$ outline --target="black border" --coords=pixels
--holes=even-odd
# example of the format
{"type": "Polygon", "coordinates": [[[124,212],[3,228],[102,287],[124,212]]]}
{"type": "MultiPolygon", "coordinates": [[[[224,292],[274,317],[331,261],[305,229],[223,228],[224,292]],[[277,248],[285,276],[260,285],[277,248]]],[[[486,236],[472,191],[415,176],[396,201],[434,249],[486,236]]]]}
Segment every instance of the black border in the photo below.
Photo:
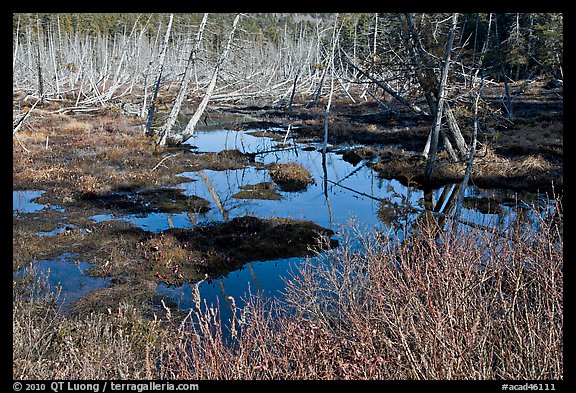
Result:
{"type": "MultiPolygon", "coordinates": [[[[178,2],[173,5],[142,1],[138,3],[101,1],[97,2],[70,3],[62,2],[46,2],[39,4],[24,2],[10,3],[11,12],[6,14],[5,28],[11,30],[4,33],[7,43],[12,34],[12,13],[21,12],[211,12],[392,12],[554,12],[563,12],[565,20],[564,37],[574,37],[567,2],[549,2],[543,3],[524,2],[520,4],[507,2],[470,2],[451,5],[445,2],[349,2],[345,4],[334,2],[322,4],[309,2],[304,3],[286,2],[244,2],[240,4],[209,2],[178,2]]],[[[394,380],[390,381],[181,381],[185,383],[197,383],[200,391],[223,388],[259,390],[268,391],[272,388],[349,389],[362,389],[371,390],[390,389],[395,392],[404,389],[439,389],[443,391],[461,391],[471,388],[479,388],[486,392],[497,391],[504,391],[503,385],[553,384],[557,392],[565,391],[574,379],[571,373],[574,349],[571,318],[564,318],[564,379],[557,381],[536,380],[460,381],[439,380],[421,381],[394,380]]],[[[572,286],[567,284],[572,277],[572,266],[570,262],[564,266],[565,270],[564,299],[564,314],[572,316],[572,286]]],[[[563,209],[568,218],[564,220],[565,225],[564,234],[570,238],[572,224],[569,187],[564,186],[563,209]]],[[[569,168],[563,175],[570,177],[575,164],[571,163],[572,155],[569,150],[565,158],[564,166],[569,168]]],[[[7,362],[5,380],[12,380],[12,362],[7,362]]],[[[564,52],[570,54],[572,48],[571,41],[564,39],[564,52]]],[[[49,388],[51,381],[40,380],[36,381],[21,381],[22,384],[43,383],[49,388]]],[[[571,56],[564,56],[564,72],[572,71],[572,67],[566,65],[571,56]]],[[[571,91],[571,77],[564,78],[565,90],[571,91]]],[[[8,295],[5,302],[6,316],[10,315],[11,309],[8,295]]],[[[99,383],[101,393],[104,381],[75,381],[73,382],[99,383]]],[[[145,383],[148,381],[133,381],[125,380],[113,382],[136,383],[145,383]]],[[[6,274],[6,291],[12,284],[7,281],[11,275],[6,274]]],[[[572,127],[565,127],[571,140],[572,127]]],[[[2,158],[8,161],[12,157],[7,152],[2,158]]],[[[570,255],[571,251],[569,246],[564,249],[565,254],[570,255]]],[[[7,209],[4,222],[10,222],[7,209]]],[[[4,108],[11,108],[11,102],[6,102],[4,108]]],[[[12,141],[8,142],[4,146],[12,146],[12,141]]],[[[10,242],[6,249],[13,249],[10,242]]],[[[564,179],[564,184],[569,184],[569,180],[564,179]]],[[[564,117],[570,123],[573,119],[564,117]]],[[[170,381],[177,385],[182,382],[170,381]]],[[[4,195],[8,199],[9,195],[7,191],[4,195]]],[[[13,45],[8,44],[11,51],[13,45]]]]}

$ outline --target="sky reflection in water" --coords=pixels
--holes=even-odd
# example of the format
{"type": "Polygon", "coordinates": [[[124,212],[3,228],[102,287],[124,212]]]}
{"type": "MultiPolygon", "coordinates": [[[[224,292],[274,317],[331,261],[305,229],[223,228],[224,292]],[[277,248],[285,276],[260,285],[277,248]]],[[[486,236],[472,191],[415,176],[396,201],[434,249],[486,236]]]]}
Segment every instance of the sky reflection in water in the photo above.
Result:
{"type": "MultiPolygon", "coordinates": [[[[326,174],[329,181],[325,190],[322,155],[317,144],[299,144],[297,148],[271,152],[279,142],[270,138],[250,136],[246,131],[214,130],[200,131],[187,143],[198,152],[213,152],[235,149],[248,153],[269,152],[256,155],[256,161],[264,164],[296,161],[310,170],[316,183],[301,192],[285,192],[277,190],[283,196],[281,200],[236,199],[232,196],[241,190],[239,186],[271,181],[268,170],[251,166],[242,169],[218,171],[204,170],[205,178],[194,172],[181,173],[192,180],[179,185],[186,194],[204,198],[211,202],[211,210],[204,214],[193,215],[193,222],[187,213],[172,214],[160,213],[133,215],[116,218],[110,214],[91,216],[97,222],[112,219],[126,220],[146,230],[158,232],[170,228],[170,223],[179,228],[192,228],[196,223],[225,220],[248,215],[266,218],[273,217],[286,217],[313,221],[337,232],[336,237],[348,228],[352,220],[366,231],[377,229],[387,231],[387,226],[378,215],[382,204],[378,199],[385,199],[389,204],[408,205],[421,210],[424,206],[422,191],[401,185],[398,181],[381,179],[363,162],[353,165],[343,160],[341,155],[331,151],[326,156],[326,174]],[[224,211],[218,209],[208,187],[213,187],[222,203],[224,211]]],[[[298,257],[264,262],[254,261],[227,275],[201,284],[200,292],[209,305],[219,302],[223,320],[229,319],[228,296],[233,296],[239,306],[248,291],[276,296],[284,286],[283,279],[288,278],[302,260],[298,257]]],[[[45,271],[50,268],[51,275],[50,283],[62,283],[66,305],[94,289],[108,285],[110,279],[101,279],[85,276],[82,272],[90,265],[85,262],[76,263],[64,262],[60,259],[55,261],[38,261],[38,269],[45,271]]],[[[499,206],[496,213],[481,213],[475,209],[463,208],[461,218],[482,225],[495,225],[503,229],[517,218],[516,206],[499,206]]],[[[32,201],[42,195],[42,191],[13,191],[13,214],[40,212],[45,206],[32,201]]],[[[191,286],[170,287],[160,283],[157,292],[171,297],[183,310],[193,307],[191,286]]],[[[469,186],[464,196],[474,198],[486,193],[469,186]]],[[[403,219],[408,222],[415,219],[420,213],[412,212],[403,219]]],[[[438,200],[445,187],[433,191],[433,199],[438,200]]],[[[404,236],[401,230],[396,235],[404,236]]]]}

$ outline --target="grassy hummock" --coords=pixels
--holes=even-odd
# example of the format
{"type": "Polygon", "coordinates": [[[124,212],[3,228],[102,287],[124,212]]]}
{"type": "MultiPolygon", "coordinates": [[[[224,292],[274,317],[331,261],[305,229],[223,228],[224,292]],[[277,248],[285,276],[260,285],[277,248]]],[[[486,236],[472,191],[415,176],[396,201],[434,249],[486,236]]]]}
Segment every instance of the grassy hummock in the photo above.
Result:
{"type": "Polygon", "coordinates": [[[270,175],[273,180],[279,187],[283,191],[302,191],[306,189],[309,184],[315,184],[312,174],[303,166],[294,162],[287,162],[289,163],[271,164],[267,167],[270,175]]]}
{"type": "Polygon", "coordinates": [[[271,200],[278,200],[282,199],[282,195],[278,194],[276,191],[276,185],[272,182],[262,182],[260,183],[240,186],[241,191],[233,195],[234,198],[241,199],[248,199],[271,200]]]}
{"type": "MultiPolygon", "coordinates": [[[[320,250],[323,237],[331,236],[335,233],[312,222],[283,218],[263,219],[244,215],[225,222],[214,222],[196,226],[191,229],[174,228],[157,234],[150,235],[148,239],[140,244],[145,262],[142,266],[150,279],[155,277],[160,281],[177,285],[185,281],[202,277],[207,273],[211,278],[239,268],[243,264],[250,261],[264,261],[282,258],[309,256],[314,254],[315,250],[320,250]]],[[[336,247],[337,240],[330,240],[324,247],[336,247]]]]}

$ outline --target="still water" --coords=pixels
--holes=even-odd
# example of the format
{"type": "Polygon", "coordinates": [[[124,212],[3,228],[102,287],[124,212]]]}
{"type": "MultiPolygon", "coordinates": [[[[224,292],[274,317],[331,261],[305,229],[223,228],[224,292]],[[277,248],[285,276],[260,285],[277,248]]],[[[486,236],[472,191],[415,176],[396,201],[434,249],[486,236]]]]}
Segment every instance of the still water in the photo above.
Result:
{"type": "MultiPolygon", "coordinates": [[[[191,180],[179,185],[187,195],[195,195],[210,201],[211,209],[207,213],[194,215],[157,213],[132,215],[117,218],[108,213],[90,217],[96,222],[114,219],[127,221],[146,230],[158,232],[171,227],[188,228],[203,222],[228,220],[247,215],[261,217],[286,217],[313,221],[320,225],[335,231],[337,239],[353,222],[364,231],[386,230],[399,223],[383,213],[395,206],[407,206],[413,209],[402,216],[403,228],[418,216],[425,205],[423,191],[402,185],[398,181],[381,179],[362,161],[354,165],[342,159],[342,146],[336,147],[323,157],[320,145],[312,143],[295,144],[282,130],[268,130],[264,136],[255,136],[246,131],[215,129],[197,132],[187,143],[197,153],[236,149],[244,153],[256,153],[255,161],[264,165],[285,162],[298,162],[312,173],[315,182],[302,192],[277,191],[282,198],[277,200],[239,199],[233,196],[240,191],[242,186],[271,181],[268,171],[261,165],[252,165],[242,169],[215,171],[187,172],[180,174],[191,180]],[[287,141],[289,146],[278,144],[287,141]]],[[[200,293],[209,305],[218,303],[224,320],[229,319],[228,297],[233,296],[239,306],[246,294],[260,292],[268,296],[280,296],[284,283],[295,271],[302,259],[291,258],[271,261],[251,261],[240,269],[201,284],[200,293]]],[[[544,196],[531,194],[520,195],[504,190],[481,190],[469,186],[464,193],[467,203],[460,214],[463,219],[473,223],[504,229],[526,215],[526,206],[521,206],[524,199],[543,204],[548,200],[544,196]],[[495,196],[499,196],[490,209],[474,208],[473,200],[485,200],[495,196]]],[[[50,269],[51,281],[61,283],[66,305],[92,290],[108,285],[110,280],[97,280],[84,274],[86,262],[73,264],[64,260],[38,262],[38,269],[50,269]]],[[[13,214],[40,211],[46,207],[33,201],[43,192],[35,191],[13,191],[13,214]]],[[[161,283],[157,289],[158,293],[169,296],[182,309],[193,307],[192,292],[190,284],[174,288],[161,283]]],[[[444,204],[450,192],[455,192],[453,184],[432,191],[432,199],[444,204]]],[[[407,235],[401,229],[394,232],[399,236],[407,235]]]]}

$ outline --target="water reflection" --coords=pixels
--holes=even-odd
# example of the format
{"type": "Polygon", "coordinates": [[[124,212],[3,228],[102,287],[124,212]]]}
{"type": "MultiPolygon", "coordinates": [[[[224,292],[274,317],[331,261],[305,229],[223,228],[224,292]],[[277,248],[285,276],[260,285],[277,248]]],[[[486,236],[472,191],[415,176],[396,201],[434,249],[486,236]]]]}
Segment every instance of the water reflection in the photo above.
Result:
{"type": "Polygon", "coordinates": [[[45,205],[33,202],[33,200],[41,196],[45,191],[27,190],[20,190],[18,191],[13,191],[13,214],[26,213],[31,213],[40,211],[45,208],[45,205]]]}
{"type": "MultiPolygon", "coordinates": [[[[265,152],[257,154],[256,160],[262,164],[296,161],[311,171],[316,182],[302,192],[279,192],[283,198],[279,200],[240,199],[233,197],[243,186],[271,181],[267,171],[261,167],[254,166],[235,170],[188,172],[181,175],[196,181],[180,184],[187,195],[195,195],[209,200],[214,208],[197,221],[219,221],[247,215],[262,217],[288,217],[313,221],[323,226],[341,232],[350,226],[351,218],[359,226],[368,230],[390,231],[396,235],[398,240],[411,235],[411,228],[427,211],[435,212],[441,226],[455,210],[461,188],[460,184],[452,184],[432,190],[423,190],[403,186],[399,181],[380,179],[363,161],[354,165],[344,161],[337,150],[323,155],[317,146],[303,145],[271,152],[277,142],[274,138],[256,137],[241,131],[212,131],[197,133],[191,144],[196,145],[199,151],[219,151],[223,149],[237,149],[244,153],[265,152]]],[[[266,294],[276,296],[283,287],[283,277],[288,277],[301,260],[294,258],[269,262],[252,262],[224,277],[200,284],[200,294],[210,304],[219,303],[224,320],[230,317],[226,307],[228,296],[233,296],[240,305],[238,299],[246,295],[247,291],[256,288],[266,294]]],[[[522,220],[531,220],[527,207],[512,201],[530,200],[545,206],[547,198],[530,194],[520,195],[499,190],[482,190],[470,185],[463,193],[465,203],[460,212],[460,229],[465,230],[471,226],[496,227],[503,231],[522,220]],[[480,201],[488,195],[501,196],[487,209],[480,201]]],[[[172,288],[162,284],[157,291],[170,296],[183,308],[193,307],[192,288],[186,285],[181,288],[172,288]]]]}
{"type": "Polygon", "coordinates": [[[35,202],[35,200],[43,195],[46,191],[36,190],[13,190],[13,214],[15,215],[27,213],[36,213],[41,211],[45,209],[49,209],[53,210],[64,211],[64,209],[58,206],[49,206],[39,203],[35,202]]]}
{"type": "MultiPolygon", "coordinates": [[[[86,270],[94,265],[84,261],[75,260],[75,254],[65,253],[53,260],[39,260],[33,264],[32,268],[35,276],[46,279],[53,291],[60,289],[61,293],[58,302],[62,309],[67,311],[73,303],[82,297],[95,290],[109,286],[111,282],[111,278],[92,277],[86,274],[86,270]]],[[[25,267],[16,273],[14,277],[23,277],[29,272],[25,267]]]]}
{"type": "MultiPolygon", "coordinates": [[[[199,152],[213,152],[236,149],[244,153],[256,154],[256,165],[234,170],[186,172],[180,174],[192,180],[179,185],[187,196],[195,195],[210,201],[212,209],[205,213],[158,213],[125,215],[119,218],[107,213],[89,217],[96,222],[115,219],[127,221],[145,230],[157,232],[172,228],[191,228],[204,222],[223,221],[248,215],[263,218],[281,217],[309,220],[337,232],[336,239],[349,227],[352,219],[361,228],[392,233],[399,241],[411,235],[413,225],[428,212],[442,225],[454,211],[462,187],[456,183],[431,190],[424,190],[403,186],[399,181],[381,179],[370,169],[366,160],[353,163],[345,161],[342,156],[343,149],[336,149],[322,155],[320,147],[311,143],[278,147],[278,143],[288,142],[285,131],[267,130],[262,138],[245,131],[217,130],[197,131],[195,136],[187,142],[199,152]],[[282,198],[265,200],[239,198],[234,196],[249,185],[272,182],[265,165],[290,161],[299,163],[311,172],[315,182],[299,193],[275,190],[282,198]]],[[[502,232],[515,225],[533,226],[535,221],[528,208],[534,204],[538,212],[547,214],[548,198],[534,194],[520,194],[503,190],[483,190],[469,185],[463,192],[463,203],[459,217],[458,230],[465,230],[472,225],[497,228],[502,232]]],[[[229,318],[229,312],[225,306],[232,295],[238,305],[249,290],[276,297],[284,287],[283,280],[291,274],[301,261],[298,257],[264,262],[249,262],[241,269],[202,283],[199,291],[209,304],[220,303],[223,319],[229,318]]],[[[90,291],[107,285],[108,280],[84,276],[84,270],[90,265],[83,261],[77,265],[62,259],[54,261],[38,261],[38,268],[45,271],[50,269],[53,283],[61,282],[68,304],[90,291]]],[[[42,191],[13,191],[13,214],[41,211],[45,206],[32,201],[42,195],[42,191]]],[[[173,287],[160,284],[157,289],[160,294],[169,295],[183,310],[193,306],[191,286],[173,287]]]]}

